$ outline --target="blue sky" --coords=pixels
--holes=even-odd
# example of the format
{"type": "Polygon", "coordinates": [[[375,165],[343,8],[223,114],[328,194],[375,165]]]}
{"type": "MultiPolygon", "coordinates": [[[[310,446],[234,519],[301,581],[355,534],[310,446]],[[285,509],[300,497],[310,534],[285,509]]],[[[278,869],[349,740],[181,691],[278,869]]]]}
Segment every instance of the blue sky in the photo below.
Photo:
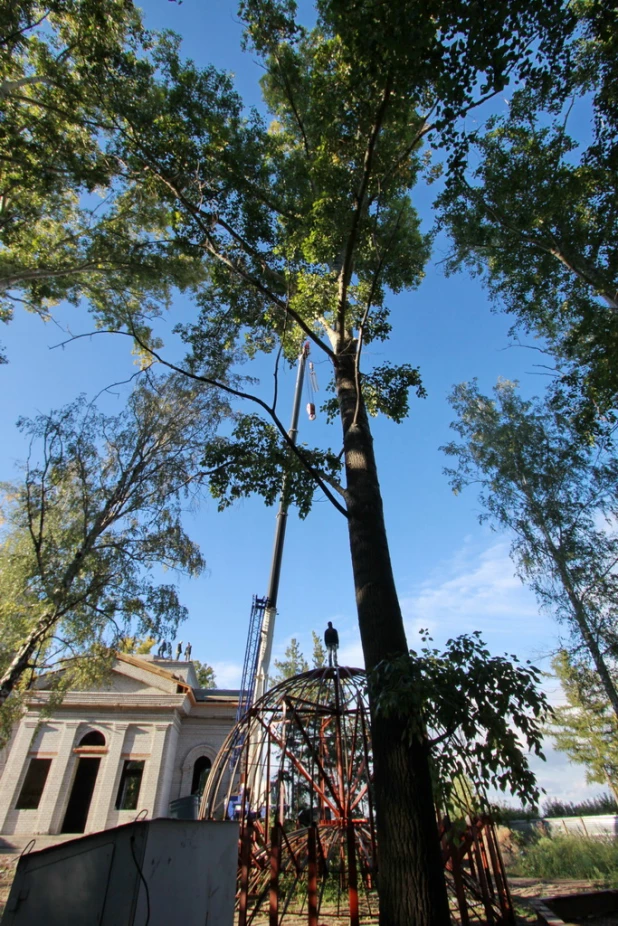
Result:
{"type": "MultiPolygon", "coordinates": [[[[533,598],[515,576],[508,554],[509,540],[478,524],[479,508],[473,491],[455,498],[442,472],[445,460],[438,447],[450,439],[451,410],[445,399],[454,384],[477,376],[483,391],[489,391],[499,376],[520,380],[527,393],[543,389],[535,352],[510,345],[508,317],[492,313],[479,281],[461,275],[447,280],[439,266],[448,243],[439,240],[421,288],[392,300],[394,329],[390,344],[371,346],[374,360],[406,361],[420,366],[428,399],[412,399],[410,419],[398,426],[384,420],[375,421],[374,434],[393,564],[411,646],[420,627],[428,627],[438,645],[454,634],[480,630],[493,653],[511,652],[547,667],[546,656],[556,646],[557,626],[538,612],[533,598]]],[[[220,515],[210,500],[196,514],[187,514],[187,527],[201,545],[209,568],[199,580],[180,580],[182,598],[191,614],[179,635],[193,644],[193,656],[214,666],[222,688],[239,684],[252,596],[266,593],[275,521],[275,509],[267,509],[259,499],[249,499],[220,515]]],[[[65,330],[83,332],[91,329],[85,310],[65,307],[56,312],[56,323],[47,323],[21,312],[0,332],[10,363],[0,368],[0,479],[11,479],[26,449],[15,427],[16,417],[50,410],[84,392],[91,396],[135,372],[128,340],[102,335],[50,350],[66,338],[65,330]]],[[[279,657],[293,635],[310,654],[312,629],[321,633],[328,619],[340,630],[342,663],[358,665],[361,661],[345,522],[326,500],[319,500],[305,522],[291,512],[283,564],[274,652],[279,657]]],[[[259,67],[239,47],[241,29],[235,16],[236,0],[185,0],[180,6],[167,0],[148,0],[143,4],[147,23],[154,28],[171,27],[183,36],[183,52],[203,64],[210,62],[235,74],[237,86],[247,103],[259,105],[259,67]]],[[[569,765],[566,758],[550,752],[550,761],[539,769],[539,780],[551,796],[574,799],[586,794],[583,768],[569,765]]],[[[339,429],[319,419],[311,424],[301,412],[300,440],[339,448],[339,429]]],[[[104,393],[100,401],[107,412],[121,409],[127,387],[120,386],[104,393]]],[[[414,199],[427,223],[431,223],[431,190],[419,190],[414,199]]],[[[282,376],[282,395],[290,406],[296,373],[287,370],[282,376]]],[[[328,374],[321,357],[313,356],[319,381],[324,387],[328,374]]],[[[179,360],[179,349],[170,338],[166,356],[179,360]]],[[[172,316],[192,311],[190,305],[175,305],[172,316]]],[[[548,681],[553,700],[560,692],[548,681]]],[[[171,331],[172,317],[162,325],[171,331]]]]}

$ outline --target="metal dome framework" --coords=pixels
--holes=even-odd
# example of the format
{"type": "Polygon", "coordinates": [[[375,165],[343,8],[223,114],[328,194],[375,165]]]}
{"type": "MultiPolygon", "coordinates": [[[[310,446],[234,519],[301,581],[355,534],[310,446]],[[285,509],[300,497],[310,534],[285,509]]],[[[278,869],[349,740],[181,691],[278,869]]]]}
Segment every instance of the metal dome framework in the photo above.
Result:
{"type": "MultiPolygon", "coordinates": [[[[378,858],[372,788],[372,758],[369,710],[363,669],[339,667],[316,669],[288,679],[271,689],[251,708],[228,736],[211,771],[200,811],[202,820],[239,819],[240,827],[238,893],[238,926],[267,923],[271,926],[347,922],[354,926],[379,922],[376,886],[378,858]]],[[[445,814],[438,822],[454,922],[467,926],[474,921],[499,925],[515,923],[499,848],[489,818],[460,807],[458,825],[454,828],[445,814]]]]}

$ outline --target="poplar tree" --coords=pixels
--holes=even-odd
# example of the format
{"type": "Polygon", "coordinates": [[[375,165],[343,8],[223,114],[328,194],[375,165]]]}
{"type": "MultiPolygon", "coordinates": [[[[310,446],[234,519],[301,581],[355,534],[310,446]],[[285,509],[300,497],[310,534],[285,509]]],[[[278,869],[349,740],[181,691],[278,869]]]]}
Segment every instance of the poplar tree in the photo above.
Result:
{"type": "MultiPolygon", "coordinates": [[[[298,447],[290,497],[308,509],[316,485],[347,521],[360,631],[367,670],[407,653],[407,643],[391,565],[369,418],[381,412],[400,422],[406,417],[410,387],[423,394],[419,372],[412,364],[368,366],[364,351],[367,344],[388,340],[391,330],[386,295],[417,287],[430,251],[410,196],[422,165],[420,146],[425,138],[447,146],[453,170],[466,153],[458,119],[515,80],[528,78],[560,53],[562,38],[571,25],[569,14],[557,0],[498,3],[440,2],[431,6],[417,2],[317,0],[315,28],[308,29],[298,21],[294,0],[246,0],[240,5],[248,44],[263,65],[262,89],[271,124],[245,111],[228,75],[183,61],[174,42],[158,49],[154,69],[136,68],[117,102],[117,155],[131,187],[170,210],[169,230],[183,253],[200,262],[205,278],[197,297],[198,313],[179,328],[190,349],[183,371],[254,404],[216,449],[217,495],[223,504],[257,489],[270,499],[290,463],[289,442],[277,412],[276,394],[267,402],[239,378],[239,363],[265,351],[293,361],[304,337],[331,366],[333,398],[326,411],[341,422],[343,450],[320,455],[298,447]]],[[[381,713],[377,696],[371,693],[372,735],[380,862],[380,922],[385,926],[446,924],[449,915],[431,786],[428,739],[421,732],[409,741],[402,738],[403,715],[381,713]]],[[[126,331],[135,336],[135,319],[128,317],[126,331]]]]}
{"type": "Polygon", "coordinates": [[[309,666],[300,648],[299,642],[296,638],[292,638],[286,649],[282,660],[274,660],[274,664],[277,674],[273,680],[274,684],[302,673],[308,671],[309,666]]]}
{"type": "Polygon", "coordinates": [[[216,679],[214,669],[209,665],[198,660],[192,660],[200,687],[205,688],[212,688],[216,687],[216,679]]]}
{"type": "Polygon", "coordinates": [[[582,0],[570,6],[578,21],[564,63],[513,92],[500,114],[494,114],[473,134],[472,155],[462,171],[451,172],[438,202],[440,223],[451,235],[452,247],[445,264],[448,273],[465,268],[482,278],[497,309],[508,312],[514,319],[514,330],[527,343],[551,353],[546,363],[556,367],[585,429],[594,429],[613,417],[618,395],[616,348],[618,341],[618,106],[618,14],[614,5],[597,0],[582,0]]]}
{"type": "Polygon", "coordinates": [[[63,299],[77,305],[84,298],[100,320],[109,321],[121,307],[146,310],[152,317],[169,299],[172,286],[187,287],[191,282],[187,261],[182,259],[162,233],[168,221],[167,211],[125,186],[121,164],[110,149],[116,127],[114,114],[125,71],[146,64],[158,40],[144,29],[139,10],[128,0],[10,0],[0,12],[0,321],[9,322],[16,307],[24,306],[46,320],[63,299]]]}
{"type": "Polygon", "coordinates": [[[325,647],[319,635],[314,631],[312,631],[312,644],[313,642],[312,658],[313,668],[321,668],[327,665],[327,655],[325,647]]]}

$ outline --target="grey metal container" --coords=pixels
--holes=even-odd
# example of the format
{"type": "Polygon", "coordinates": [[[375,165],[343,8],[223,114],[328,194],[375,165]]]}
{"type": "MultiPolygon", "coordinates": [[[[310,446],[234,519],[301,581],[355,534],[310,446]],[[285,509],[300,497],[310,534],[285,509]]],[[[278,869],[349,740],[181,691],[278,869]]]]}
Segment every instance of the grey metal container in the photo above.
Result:
{"type": "Polygon", "coordinates": [[[169,816],[174,819],[183,820],[197,820],[199,811],[200,799],[199,795],[195,794],[176,799],[169,804],[169,816]]]}
{"type": "Polygon", "coordinates": [[[227,926],[233,925],[238,851],[238,823],[212,822],[160,819],[133,823],[66,842],[20,858],[1,926],[158,926],[170,926],[180,922],[185,926],[202,926],[206,923],[227,926]]]}

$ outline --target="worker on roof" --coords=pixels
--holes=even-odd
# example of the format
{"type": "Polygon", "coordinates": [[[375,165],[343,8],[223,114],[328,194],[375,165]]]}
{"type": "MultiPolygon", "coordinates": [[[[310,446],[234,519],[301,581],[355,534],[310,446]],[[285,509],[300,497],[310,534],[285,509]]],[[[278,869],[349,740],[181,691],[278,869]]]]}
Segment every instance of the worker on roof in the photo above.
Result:
{"type": "Polygon", "coordinates": [[[338,666],[337,651],[339,644],[339,639],[337,630],[333,626],[330,620],[324,634],[324,642],[328,652],[329,666],[338,666]]]}

